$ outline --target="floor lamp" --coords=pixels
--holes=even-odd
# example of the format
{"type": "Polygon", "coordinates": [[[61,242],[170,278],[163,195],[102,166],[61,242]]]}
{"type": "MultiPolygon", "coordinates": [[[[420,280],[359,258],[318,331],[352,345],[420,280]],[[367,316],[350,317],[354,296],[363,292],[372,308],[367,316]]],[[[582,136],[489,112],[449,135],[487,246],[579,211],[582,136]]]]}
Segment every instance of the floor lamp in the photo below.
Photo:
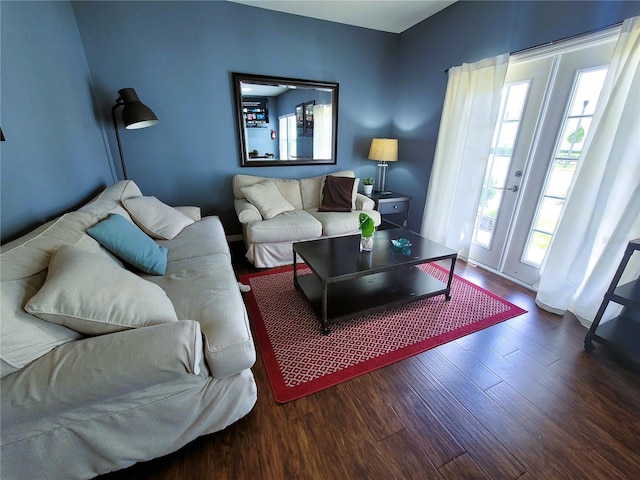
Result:
{"type": "Polygon", "coordinates": [[[128,179],[121,144],[116,115],[116,109],[123,105],[122,118],[126,129],[139,129],[149,127],[158,123],[158,119],[152,110],[141,102],[133,88],[125,88],[118,91],[119,95],[114,106],[112,108],[112,115],[115,133],[116,135],[121,162],[124,179],[128,179]]]}
{"type": "Polygon", "coordinates": [[[378,161],[375,184],[375,190],[380,195],[387,195],[392,193],[386,190],[386,183],[388,166],[387,162],[398,161],[398,139],[378,138],[372,139],[368,160],[378,161]]]}

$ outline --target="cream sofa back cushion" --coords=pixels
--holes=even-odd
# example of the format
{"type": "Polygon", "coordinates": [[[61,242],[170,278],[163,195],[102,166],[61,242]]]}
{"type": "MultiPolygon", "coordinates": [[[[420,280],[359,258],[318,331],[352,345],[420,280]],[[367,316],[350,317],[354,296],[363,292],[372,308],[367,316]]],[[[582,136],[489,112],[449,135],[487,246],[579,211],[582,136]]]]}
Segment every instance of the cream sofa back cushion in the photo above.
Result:
{"type": "Polygon", "coordinates": [[[266,181],[272,181],[284,198],[296,209],[302,209],[303,205],[299,181],[296,179],[285,179],[265,177],[239,174],[234,176],[233,181],[233,187],[234,197],[238,199],[246,198],[246,195],[243,193],[242,188],[257,184],[266,181]]]}
{"type": "MultiPolygon", "coordinates": [[[[322,197],[322,191],[326,175],[322,175],[299,179],[285,179],[238,174],[233,177],[233,191],[235,199],[242,199],[246,198],[241,189],[244,187],[259,183],[266,180],[272,181],[286,200],[293,205],[296,210],[307,209],[317,209],[321,203],[322,197]]],[[[350,170],[338,171],[327,175],[339,176],[355,177],[354,171],[350,170]]],[[[357,191],[357,181],[354,185],[354,192],[357,191]]]]}
{"type": "Polygon", "coordinates": [[[60,345],[82,338],[81,334],[63,326],[47,322],[28,314],[24,309],[26,302],[35,295],[44,283],[46,276],[46,270],[29,277],[8,281],[3,281],[0,290],[0,306],[2,313],[2,325],[0,351],[2,362],[2,377],[25,366],[60,345]]]}
{"type": "Polygon", "coordinates": [[[14,280],[31,276],[45,270],[48,266],[51,257],[61,245],[74,244],[84,235],[87,228],[98,222],[97,217],[86,213],[72,212],[62,216],[57,219],[42,226],[30,233],[1,247],[0,259],[1,263],[1,281],[14,280]]]}
{"type": "Polygon", "coordinates": [[[137,185],[132,180],[122,180],[110,186],[88,203],[76,211],[98,216],[98,220],[102,220],[112,213],[118,214],[132,221],[131,217],[121,203],[123,200],[134,197],[142,196],[142,193],[137,185]]]}

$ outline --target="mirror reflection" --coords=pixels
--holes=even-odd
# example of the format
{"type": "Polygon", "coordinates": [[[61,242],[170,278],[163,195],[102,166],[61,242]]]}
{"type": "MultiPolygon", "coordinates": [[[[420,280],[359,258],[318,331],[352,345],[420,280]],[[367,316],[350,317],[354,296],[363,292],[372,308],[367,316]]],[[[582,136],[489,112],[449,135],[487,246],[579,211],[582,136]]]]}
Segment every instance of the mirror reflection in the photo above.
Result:
{"type": "Polygon", "coordinates": [[[336,164],[337,111],[338,84],[278,77],[269,77],[246,74],[233,73],[241,158],[241,166],[261,166],[327,164],[336,164]]]}

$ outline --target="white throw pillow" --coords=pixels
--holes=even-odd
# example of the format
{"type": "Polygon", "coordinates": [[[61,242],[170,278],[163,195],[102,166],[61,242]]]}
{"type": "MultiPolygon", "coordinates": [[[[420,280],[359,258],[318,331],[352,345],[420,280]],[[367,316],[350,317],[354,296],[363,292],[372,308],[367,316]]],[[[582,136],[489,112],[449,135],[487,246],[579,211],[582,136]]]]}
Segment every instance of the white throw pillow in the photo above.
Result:
{"type": "Polygon", "coordinates": [[[162,288],[146,280],[102,257],[85,251],[77,247],[65,245],[59,248],[51,259],[46,280],[43,286],[25,305],[25,311],[43,320],[62,325],[79,332],[90,335],[98,335],[150,325],[178,321],[177,316],[172,303],[162,288]]]}
{"type": "Polygon", "coordinates": [[[186,227],[194,223],[193,219],[172,207],[163,203],[153,196],[139,196],[121,200],[123,205],[134,221],[144,232],[154,238],[164,240],[170,240],[174,238],[186,227]]]}
{"type": "Polygon", "coordinates": [[[266,180],[249,186],[241,187],[242,192],[249,202],[258,208],[263,218],[268,219],[272,218],[282,213],[295,210],[295,207],[284,198],[273,181],[266,180]]]}

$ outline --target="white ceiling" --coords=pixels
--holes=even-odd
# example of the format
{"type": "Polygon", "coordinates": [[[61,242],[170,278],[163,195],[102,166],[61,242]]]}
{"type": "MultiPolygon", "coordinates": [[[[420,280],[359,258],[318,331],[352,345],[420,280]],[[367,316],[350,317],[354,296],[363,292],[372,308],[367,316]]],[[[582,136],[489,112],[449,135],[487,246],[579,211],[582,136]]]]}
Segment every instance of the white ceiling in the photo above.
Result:
{"type": "Polygon", "coordinates": [[[324,20],[393,33],[400,33],[452,4],[456,1],[428,0],[227,0],[237,3],[324,20]]]}

